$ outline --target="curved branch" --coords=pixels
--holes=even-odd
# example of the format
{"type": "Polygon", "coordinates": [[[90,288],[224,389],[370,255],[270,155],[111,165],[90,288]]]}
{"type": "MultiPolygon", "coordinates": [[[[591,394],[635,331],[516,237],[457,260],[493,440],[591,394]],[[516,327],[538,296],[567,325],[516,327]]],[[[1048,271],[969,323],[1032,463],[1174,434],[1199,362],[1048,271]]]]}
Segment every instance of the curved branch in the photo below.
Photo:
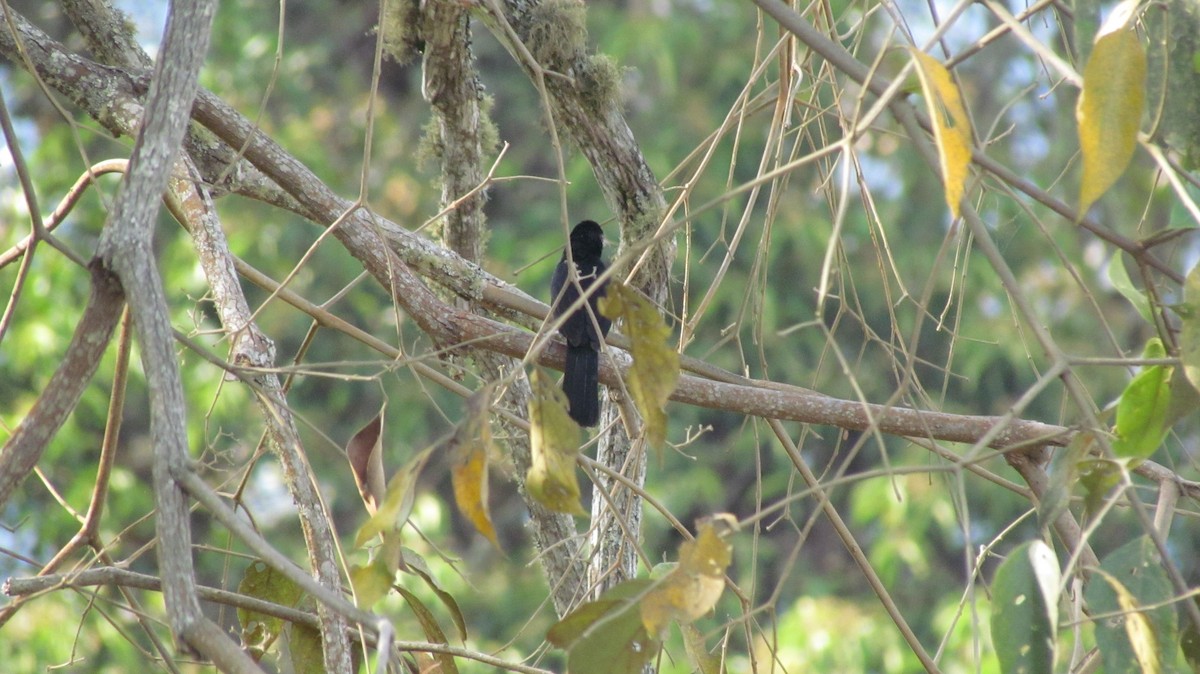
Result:
{"type": "Polygon", "coordinates": [[[124,297],[120,284],[108,274],[101,272],[93,264],[91,294],[62,361],[44,390],[0,452],[0,506],[5,505],[15,490],[36,465],[47,445],[74,409],[92,378],[111,339],[113,331],[120,318],[124,297]]]}

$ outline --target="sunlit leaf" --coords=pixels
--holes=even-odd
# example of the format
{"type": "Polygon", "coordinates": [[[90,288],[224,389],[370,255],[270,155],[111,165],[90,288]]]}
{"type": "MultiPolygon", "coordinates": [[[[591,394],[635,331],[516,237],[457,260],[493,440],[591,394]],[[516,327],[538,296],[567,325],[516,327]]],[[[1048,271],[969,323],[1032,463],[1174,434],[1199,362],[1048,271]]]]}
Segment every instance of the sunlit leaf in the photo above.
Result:
{"type": "Polygon", "coordinates": [[[1146,53],[1132,25],[1109,26],[1096,40],[1083,74],[1083,85],[1076,112],[1083,167],[1079,212],[1080,218],[1123,174],[1134,153],[1144,105],[1146,78],[1146,53]]]}
{"type": "Polygon", "coordinates": [[[666,417],[664,407],[675,389],[679,375],[679,355],[670,344],[671,331],[653,305],[632,289],[618,282],[610,282],[607,295],[599,300],[598,306],[602,315],[613,320],[624,319],[622,330],[630,339],[633,363],[628,376],[627,385],[636,406],[643,418],[647,440],[654,446],[660,447],[666,438],[666,417]]]}
{"type": "Polygon", "coordinates": [[[1048,674],[1054,671],[1057,641],[1058,590],[1061,572],[1052,549],[1042,541],[1037,540],[1020,545],[1012,551],[997,571],[992,584],[992,612],[991,633],[1002,672],[1024,672],[1028,674],[1048,674]]]}
{"type": "Polygon", "coordinates": [[[1118,549],[1105,557],[1098,572],[1089,580],[1085,595],[1090,614],[1099,616],[1095,622],[1096,638],[1106,672],[1132,671],[1150,673],[1164,671],[1164,664],[1173,664],[1179,637],[1176,610],[1170,601],[1174,593],[1155,546],[1149,537],[1142,536],[1118,549]]]}
{"type": "MultiPolygon", "coordinates": [[[[238,586],[238,593],[284,606],[295,607],[305,595],[299,586],[282,574],[262,561],[256,561],[248,566],[238,586]]],[[[281,633],[283,626],[282,619],[239,607],[237,612],[239,622],[243,631],[243,641],[249,645],[257,646],[265,650],[269,649],[281,633]]]]}
{"type": "Polygon", "coordinates": [[[351,565],[350,570],[350,578],[359,607],[365,610],[371,610],[375,603],[387,594],[393,585],[394,575],[382,560],[377,559],[365,565],[351,565]]]}
{"type": "MultiPolygon", "coordinates": [[[[414,594],[401,586],[397,586],[397,590],[405,599],[429,641],[442,644],[449,644],[436,619],[420,599],[414,594]]],[[[458,671],[453,657],[445,653],[432,653],[431,657],[441,666],[440,673],[457,673],[458,671]]]]}
{"type": "Polygon", "coordinates": [[[643,666],[658,654],[662,643],[647,633],[642,621],[637,601],[651,585],[651,580],[639,579],[621,583],[604,593],[598,600],[584,604],[552,626],[547,635],[547,640],[556,646],[568,651],[568,671],[572,674],[638,674],[643,666]]]}
{"type": "Polygon", "coordinates": [[[531,464],[526,481],[526,489],[537,501],[551,510],[578,515],[587,515],[580,502],[581,494],[575,471],[575,461],[579,451],[579,426],[568,416],[566,396],[536,367],[530,376],[532,392],[529,404],[529,412],[531,443],[531,464]]]}
{"type": "Polygon", "coordinates": [[[1107,273],[1109,281],[1118,292],[1135,307],[1141,316],[1149,323],[1153,320],[1150,303],[1145,293],[1136,287],[1130,277],[1124,262],[1124,256],[1118,251],[1113,256],[1108,266],[1107,273]]]}
{"type": "Polygon", "coordinates": [[[731,516],[721,515],[700,524],[696,540],[684,542],[680,548],[678,565],[662,581],[657,583],[641,602],[641,617],[648,633],[662,639],[672,619],[686,625],[711,611],[724,590],[724,574],[732,559],[732,547],[726,539],[737,522],[731,516]]]}
{"type": "Polygon", "coordinates": [[[468,401],[466,418],[458,425],[452,440],[452,462],[451,472],[455,501],[460,511],[496,548],[500,547],[488,508],[488,459],[491,449],[492,441],[488,419],[492,388],[487,385],[472,396],[468,401]]]}
{"type": "Polygon", "coordinates": [[[407,521],[411,513],[415,498],[417,480],[432,451],[432,447],[420,453],[394,475],[388,483],[384,499],[378,510],[358,532],[355,541],[355,547],[361,547],[377,535],[398,532],[407,521]]]}
{"type": "MultiPolygon", "coordinates": [[[[1161,444],[1169,429],[1165,424],[1170,406],[1170,382],[1174,368],[1161,365],[1153,365],[1146,368],[1131,380],[1122,394],[1117,406],[1115,431],[1116,437],[1111,445],[1117,457],[1141,460],[1148,458],[1161,444]]],[[[1165,350],[1160,339],[1154,338],[1148,342],[1143,354],[1146,359],[1165,357],[1165,350]]]]}
{"type": "Polygon", "coordinates": [[[346,452],[359,493],[369,513],[374,514],[385,493],[385,478],[382,457],[384,408],[380,412],[351,438],[346,447],[346,452]]]}
{"type": "Polygon", "coordinates": [[[917,70],[932,123],[942,172],[946,201],[954,219],[959,216],[961,202],[969,175],[973,137],[971,125],[958,88],[949,71],[933,57],[914,49],[913,53],[916,60],[917,70]]]}

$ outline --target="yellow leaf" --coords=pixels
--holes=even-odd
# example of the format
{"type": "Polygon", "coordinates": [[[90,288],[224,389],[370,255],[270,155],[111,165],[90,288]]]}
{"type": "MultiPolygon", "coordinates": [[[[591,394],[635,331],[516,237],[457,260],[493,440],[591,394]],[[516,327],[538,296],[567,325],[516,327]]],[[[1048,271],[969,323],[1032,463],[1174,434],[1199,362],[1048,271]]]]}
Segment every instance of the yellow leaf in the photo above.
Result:
{"type": "Polygon", "coordinates": [[[675,389],[679,374],[679,355],[669,344],[671,331],[653,305],[632,289],[618,282],[609,282],[607,294],[599,300],[598,306],[602,315],[615,321],[620,317],[624,321],[622,329],[630,338],[633,363],[628,376],[627,386],[636,406],[643,417],[647,439],[653,446],[661,446],[665,440],[666,418],[664,407],[675,389]]]}
{"type": "Polygon", "coordinates": [[[566,396],[536,368],[531,374],[532,395],[529,405],[532,462],[526,480],[526,489],[541,504],[554,511],[586,516],[580,502],[580,491],[575,471],[575,460],[579,450],[579,426],[568,416],[566,396]]]}
{"type": "Polygon", "coordinates": [[[1100,36],[1095,43],[1083,74],[1083,85],[1076,112],[1083,165],[1079,212],[1080,217],[1115,183],[1125,170],[1133,156],[1144,105],[1146,78],[1146,53],[1132,27],[1119,27],[1100,36]]]}
{"type": "Polygon", "coordinates": [[[499,549],[500,547],[487,505],[488,497],[488,457],[492,442],[488,417],[492,388],[489,384],[474,394],[468,402],[467,416],[457,428],[452,442],[455,447],[451,472],[455,500],[461,512],[471,521],[475,528],[499,549]]]}
{"type": "Polygon", "coordinates": [[[357,533],[354,547],[361,547],[376,535],[397,532],[402,528],[411,513],[415,497],[416,480],[433,450],[431,446],[419,454],[393,476],[388,484],[384,498],[377,511],[357,533]]]}
{"type": "Polygon", "coordinates": [[[949,71],[934,58],[914,49],[918,73],[931,120],[934,126],[935,141],[938,148],[946,201],[954,218],[959,217],[961,200],[965,191],[970,161],[973,136],[970,122],[959,91],[949,71]]]}
{"type": "Polygon", "coordinates": [[[673,570],[643,598],[641,605],[642,621],[648,633],[661,638],[672,619],[683,625],[689,624],[713,609],[724,588],[724,574],[731,561],[732,549],[726,538],[736,527],[736,520],[728,514],[721,514],[702,522],[695,540],[683,543],[680,548],[678,567],[673,570]]]}
{"type": "Polygon", "coordinates": [[[499,549],[499,545],[487,506],[488,484],[487,476],[488,472],[487,453],[481,446],[476,445],[463,462],[455,465],[452,469],[452,479],[456,503],[465,516],[471,521],[475,528],[499,549]]]}
{"type": "Polygon", "coordinates": [[[1140,671],[1144,674],[1157,674],[1162,671],[1160,657],[1161,649],[1153,627],[1144,609],[1139,604],[1136,598],[1120,580],[1102,569],[1095,569],[1113,589],[1117,597],[1118,604],[1123,612],[1124,625],[1131,649],[1140,671]]]}

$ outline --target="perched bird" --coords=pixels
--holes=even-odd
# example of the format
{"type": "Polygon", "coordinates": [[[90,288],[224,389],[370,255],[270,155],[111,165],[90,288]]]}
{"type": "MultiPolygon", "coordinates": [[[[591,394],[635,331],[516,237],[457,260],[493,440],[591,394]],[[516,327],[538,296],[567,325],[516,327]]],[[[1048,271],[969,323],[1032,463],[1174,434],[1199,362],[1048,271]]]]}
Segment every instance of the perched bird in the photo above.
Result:
{"type": "Polygon", "coordinates": [[[599,388],[598,371],[600,346],[611,326],[611,321],[600,314],[597,308],[597,299],[605,293],[607,281],[592,291],[596,278],[608,268],[601,258],[604,236],[600,225],[590,220],[584,220],[575,226],[570,235],[569,249],[565,251],[554,272],[551,283],[552,313],[556,319],[572,308],[583,294],[588,296],[588,302],[573,308],[558,330],[568,343],[562,388],[569,402],[569,415],[580,425],[586,427],[595,426],[599,420],[599,388]],[[569,265],[573,260],[579,285],[570,278],[569,265]]]}

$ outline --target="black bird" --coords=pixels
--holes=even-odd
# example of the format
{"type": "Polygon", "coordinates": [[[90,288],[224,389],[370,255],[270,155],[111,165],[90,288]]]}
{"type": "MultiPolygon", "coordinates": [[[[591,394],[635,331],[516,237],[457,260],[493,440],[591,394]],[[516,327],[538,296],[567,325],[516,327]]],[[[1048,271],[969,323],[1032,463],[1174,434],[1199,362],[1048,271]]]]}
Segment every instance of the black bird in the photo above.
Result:
{"type": "Polygon", "coordinates": [[[599,391],[598,370],[600,345],[611,326],[611,321],[600,315],[597,305],[598,298],[605,293],[607,280],[593,292],[589,292],[595,281],[607,268],[601,257],[604,241],[603,231],[595,221],[585,220],[575,226],[570,235],[569,251],[565,251],[554,272],[551,283],[552,311],[554,317],[560,317],[580,299],[580,290],[588,296],[588,302],[575,308],[558,329],[568,344],[562,388],[569,402],[569,415],[580,425],[586,427],[595,426],[599,420],[599,391]],[[569,260],[573,260],[577,272],[578,286],[569,280],[568,268],[569,260]]]}

